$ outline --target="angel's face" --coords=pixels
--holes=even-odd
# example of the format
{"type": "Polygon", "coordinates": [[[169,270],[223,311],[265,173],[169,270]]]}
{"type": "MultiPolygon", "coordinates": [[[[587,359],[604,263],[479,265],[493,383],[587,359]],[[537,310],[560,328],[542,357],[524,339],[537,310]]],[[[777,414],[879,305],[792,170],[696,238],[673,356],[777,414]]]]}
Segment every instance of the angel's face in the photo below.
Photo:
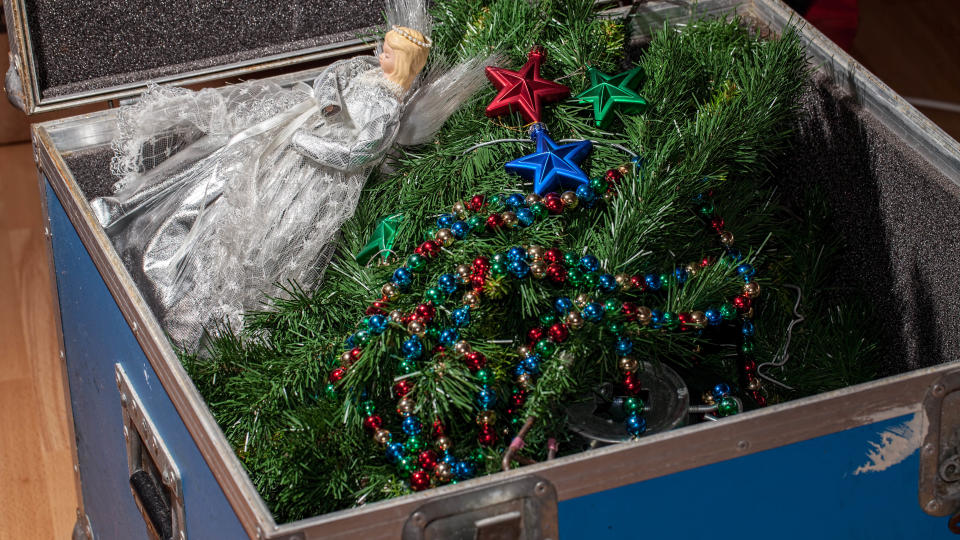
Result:
{"type": "Polygon", "coordinates": [[[395,52],[389,44],[384,43],[379,59],[380,65],[384,74],[388,76],[394,72],[395,68],[395,52]]]}

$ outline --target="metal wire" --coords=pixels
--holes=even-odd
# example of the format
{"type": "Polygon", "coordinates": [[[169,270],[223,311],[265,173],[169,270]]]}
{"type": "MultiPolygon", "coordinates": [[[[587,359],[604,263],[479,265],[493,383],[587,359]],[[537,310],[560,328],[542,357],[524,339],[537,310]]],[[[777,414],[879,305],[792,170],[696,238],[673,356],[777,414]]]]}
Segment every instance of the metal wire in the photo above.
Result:
{"type": "Polygon", "coordinates": [[[787,328],[786,339],[780,353],[776,356],[774,360],[760,364],[757,368],[757,375],[763,379],[789,390],[794,390],[794,388],[767,375],[762,372],[764,368],[770,366],[779,368],[784,366],[789,359],[789,347],[792,335],[792,331],[795,325],[803,321],[805,318],[798,310],[802,297],[802,292],[799,286],[785,283],[784,287],[796,290],[797,294],[797,299],[793,311],[796,318],[790,322],[787,328]]]}

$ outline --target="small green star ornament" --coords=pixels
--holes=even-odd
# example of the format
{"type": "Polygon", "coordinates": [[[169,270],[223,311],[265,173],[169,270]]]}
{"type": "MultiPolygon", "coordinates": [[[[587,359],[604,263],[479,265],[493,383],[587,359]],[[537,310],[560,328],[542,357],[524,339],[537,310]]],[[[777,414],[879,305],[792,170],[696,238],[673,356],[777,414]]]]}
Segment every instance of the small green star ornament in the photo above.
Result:
{"type": "Polygon", "coordinates": [[[621,112],[630,113],[642,112],[647,106],[647,101],[636,92],[643,75],[642,67],[637,66],[632,69],[615,75],[607,75],[595,68],[589,68],[590,88],[575,97],[582,103],[593,103],[595,122],[598,127],[604,127],[611,118],[614,105],[619,105],[621,112]]]}

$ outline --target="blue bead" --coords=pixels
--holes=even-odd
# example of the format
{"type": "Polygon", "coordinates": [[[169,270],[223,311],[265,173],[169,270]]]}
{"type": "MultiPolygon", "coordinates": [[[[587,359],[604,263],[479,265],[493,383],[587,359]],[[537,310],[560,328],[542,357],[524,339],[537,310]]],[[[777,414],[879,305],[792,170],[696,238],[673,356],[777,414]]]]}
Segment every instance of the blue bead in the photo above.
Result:
{"type": "Polygon", "coordinates": [[[518,208],[515,213],[521,226],[529,226],[533,224],[535,220],[535,217],[531,210],[524,208],[518,208]]]}
{"type": "Polygon", "coordinates": [[[755,333],[755,327],[753,322],[749,319],[745,319],[742,324],[741,331],[744,336],[753,336],[755,333]]]}
{"type": "Polygon", "coordinates": [[[638,435],[643,434],[646,430],[646,421],[644,417],[635,414],[628,416],[626,423],[626,430],[632,435],[638,435]]]}
{"type": "Polygon", "coordinates": [[[654,290],[659,290],[662,284],[658,275],[652,274],[647,274],[644,279],[649,289],[654,290]]]}
{"type": "Polygon", "coordinates": [[[484,385],[477,393],[477,402],[481,409],[492,409],[496,402],[496,394],[494,390],[488,386],[484,385]]]}
{"type": "Polygon", "coordinates": [[[400,267],[395,270],[392,277],[392,281],[396,283],[401,289],[405,289],[409,287],[412,282],[413,276],[411,271],[405,267],[400,267]]]}
{"type": "Polygon", "coordinates": [[[736,270],[742,277],[747,278],[752,277],[755,273],[755,269],[749,264],[744,263],[737,266],[736,270]]]}
{"type": "Polygon", "coordinates": [[[678,284],[683,284],[687,279],[687,271],[683,268],[675,268],[674,275],[676,280],[678,284]]]}
{"type": "Polygon", "coordinates": [[[461,480],[465,480],[473,477],[476,473],[476,466],[470,460],[463,460],[456,463],[453,468],[453,471],[456,477],[461,480]]]}
{"type": "Polygon", "coordinates": [[[451,346],[455,344],[460,338],[459,332],[455,329],[451,328],[447,328],[440,333],[439,339],[440,343],[445,346],[451,346]]]}
{"type": "Polygon", "coordinates": [[[558,313],[564,314],[572,308],[573,304],[572,300],[568,297],[558,297],[555,302],[555,308],[558,313]]]}
{"type": "Polygon", "coordinates": [[[731,391],[729,386],[725,383],[719,383],[715,385],[712,391],[712,394],[715,399],[718,399],[723,397],[729,395],[731,391]]]}
{"type": "Polygon", "coordinates": [[[601,321],[604,315],[604,309],[602,304],[595,302],[585,305],[582,311],[582,314],[585,319],[593,322],[597,322],[601,321]]]}
{"type": "Polygon", "coordinates": [[[387,444],[385,451],[386,457],[389,462],[394,463],[398,462],[404,455],[404,448],[402,443],[396,442],[392,442],[387,444]]]}
{"type": "Polygon", "coordinates": [[[595,200],[595,194],[591,187],[585,184],[580,184],[576,189],[576,194],[578,198],[581,202],[590,201],[595,200]]]}
{"type": "Polygon", "coordinates": [[[651,310],[651,325],[658,328],[663,321],[663,312],[657,309],[651,310]]]}
{"type": "Polygon", "coordinates": [[[458,221],[454,223],[450,228],[453,234],[459,239],[464,239],[470,231],[468,224],[464,221],[458,221]]]}
{"type": "Polygon", "coordinates": [[[437,218],[437,228],[450,228],[456,220],[456,216],[453,214],[443,214],[437,218]]]}
{"type": "Polygon", "coordinates": [[[525,199],[523,195],[517,194],[512,194],[507,198],[506,203],[509,207],[515,209],[521,208],[526,206],[525,199]]]}
{"type": "Polygon", "coordinates": [[[588,254],[582,257],[579,262],[581,267],[585,270],[590,272],[594,272],[598,270],[600,265],[599,261],[594,255],[588,254]]]}
{"type": "Polygon", "coordinates": [[[422,425],[419,419],[415,415],[405,417],[402,423],[402,428],[404,432],[408,435],[415,435],[419,434],[422,430],[422,425]]]}
{"type": "Polygon", "coordinates": [[[351,335],[345,340],[345,344],[344,348],[347,349],[351,349],[355,347],[356,346],[356,342],[355,335],[351,335]]]}
{"type": "Polygon", "coordinates": [[[506,256],[509,261],[526,261],[528,257],[526,250],[521,247],[511,247],[507,252],[506,256]]]}
{"type": "Polygon", "coordinates": [[[610,274],[602,274],[599,278],[599,285],[601,290],[608,293],[612,292],[616,289],[618,285],[614,276],[610,274]]]}
{"type": "Polygon", "coordinates": [[[620,338],[617,343],[616,348],[617,348],[617,352],[620,356],[624,356],[630,354],[633,349],[633,343],[630,339],[626,338],[620,338]]]}
{"type": "Polygon", "coordinates": [[[522,360],[516,364],[513,369],[512,372],[515,377],[519,376],[527,372],[523,361],[522,360]]]}
{"type": "Polygon", "coordinates": [[[508,264],[508,271],[516,277],[519,278],[523,278],[527,276],[530,271],[530,267],[526,262],[522,261],[513,261],[508,264]]]}
{"type": "Polygon", "coordinates": [[[459,279],[455,275],[451,274],[442,274],[438,279],[438,287],[446,294],[451,294],[456,291],[459,285],[459,279]]]}
{"type": "Polygon", "coordinates": [[[470,319],[469,306],[463,306],[463,307],[455,309],[451,312],[451,319],[455,326],[461,328],[470,324],[470,319]]]}
{"type": "Polygon", "coordinates": [[[523,359],[522,363],[525,370],[526,371],[534,375],[538,374],[540,371],[540,364],[541,360],[538,355],[529,355],[523,359]]]}
{"type": "Polygon", "coordinates": [[[722,315],[718,309],[710,308],[705,311],[705,315],[709,324],[712,325],[719,325],[722,321],[722,315]]]}
{"type": "Polygon", "coordinates": [[[414,335],[402,343],[402,350],[407,359],[417,359],[423,354],[423,344],[420,342],[418,337],[414,335]]]}
{"type": "Polygon", "coordinates": [[[371,333],[376,334],[381,334],[387,328],[388,324],[388,319],[382,315],[372,315],[369,320],[368,325],[371,333]]]}
{"type": "Polygon", "coordinates": [[[736,262],[740,261],[742,258],[742,254],[740,250],[736,248],[732,247],[727,249],[727,255],[731,261],[736,262]]]}
{"type": "Polygon", "coordinates": [[[440,459],[442,461],[449,464],[452,468],[457,462],[455,456],[449,452],[445,452],[440,459]]]}

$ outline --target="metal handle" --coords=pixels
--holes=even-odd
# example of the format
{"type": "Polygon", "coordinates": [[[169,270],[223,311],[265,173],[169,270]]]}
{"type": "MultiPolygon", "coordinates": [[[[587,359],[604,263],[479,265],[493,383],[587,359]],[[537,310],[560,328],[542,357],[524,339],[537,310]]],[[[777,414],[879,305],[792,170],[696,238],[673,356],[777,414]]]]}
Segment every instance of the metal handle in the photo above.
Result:
{"type": "Polygon", "coordinates": [[[130,477],[129,481],[135,496],[158,536],[164,540],[173,540],[172,515],[170,504],[165,499],[160,489],[147,471],[137,470],[130,477]]]}

